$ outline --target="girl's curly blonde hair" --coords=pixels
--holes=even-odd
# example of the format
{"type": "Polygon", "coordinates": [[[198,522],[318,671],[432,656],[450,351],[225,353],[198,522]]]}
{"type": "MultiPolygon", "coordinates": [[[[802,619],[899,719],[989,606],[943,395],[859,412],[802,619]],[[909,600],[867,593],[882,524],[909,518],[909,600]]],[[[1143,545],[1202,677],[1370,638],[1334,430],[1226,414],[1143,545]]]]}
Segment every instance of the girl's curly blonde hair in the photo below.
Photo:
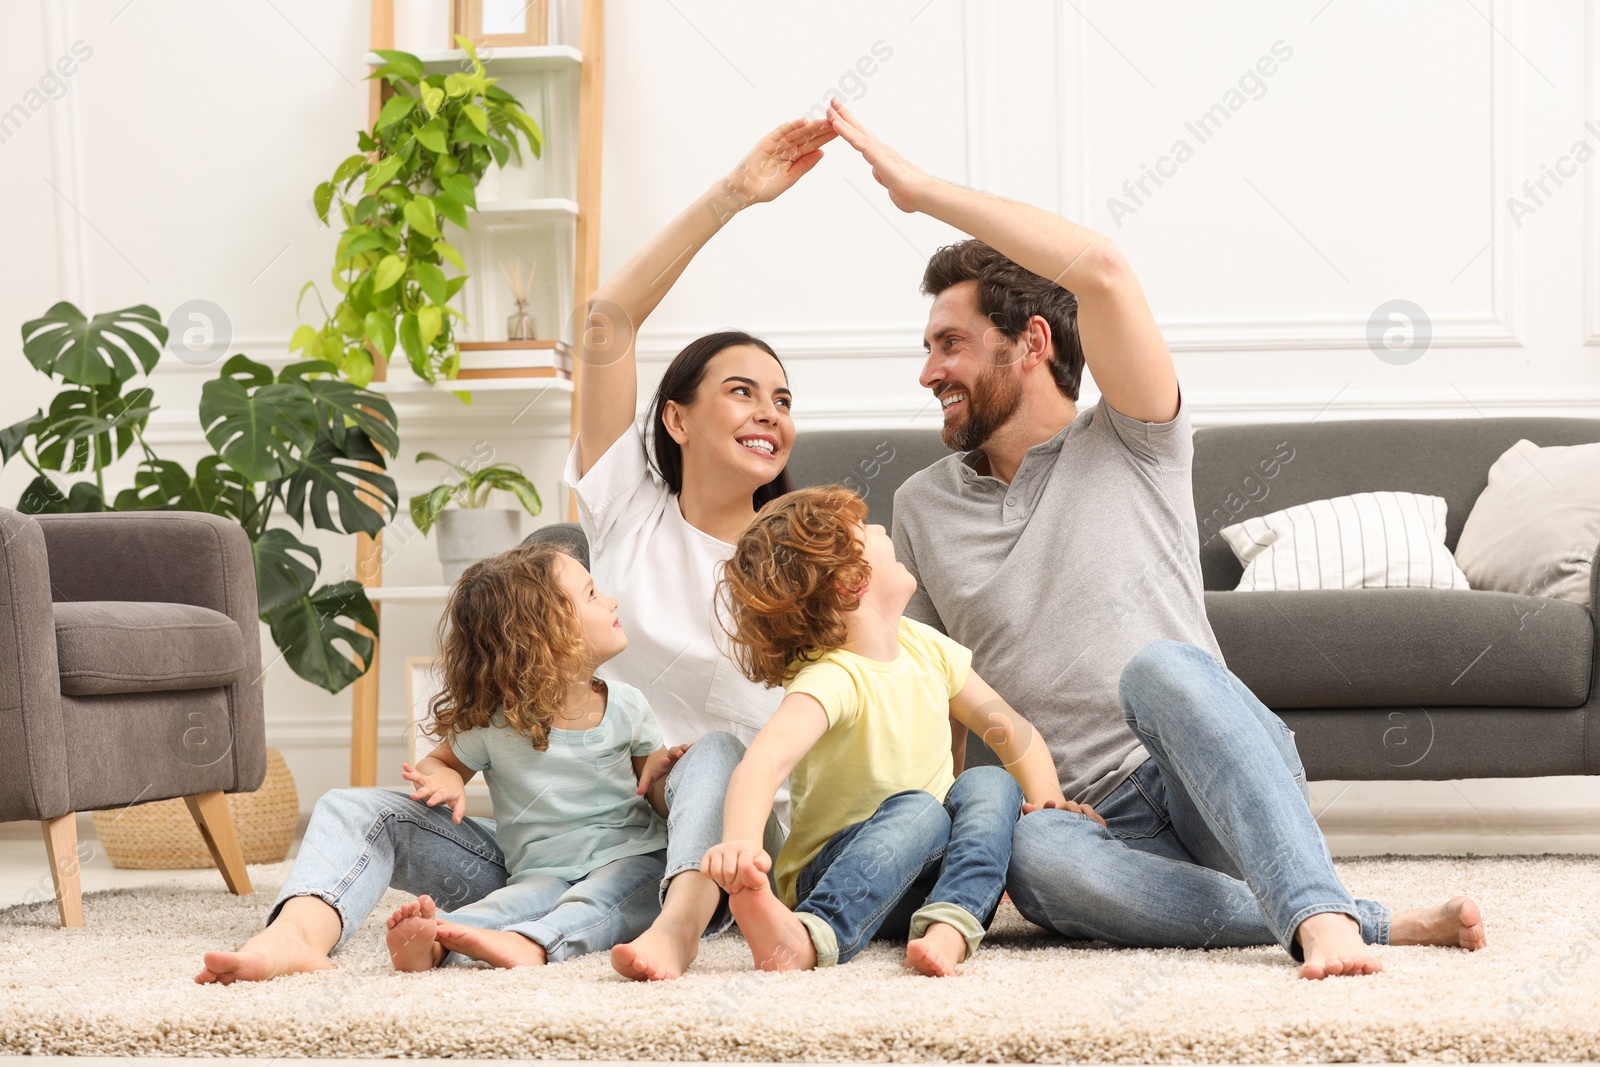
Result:
{"type": "Polygon", "coordinates": [[[840,485],[795,490],[766,504],[739,539],[717,585],[723,628],[732,641],[731,656],[745,676],[770,687],[785,684],[802,664],[844,644],[847,637],[846,615],[857,608],[872,571],[864,559],[861,528],[868,511],[861,497],[840,485]]]}
{"type": "Polygon", "coordinates": [[[502,711],[506,726],[529,738],[536,750],[547,750],[549,727],[565,704],[571,686],[592,675],[592,654],[573,604],[559,584],[558,560],[572,556],[553,544],[519,546],[470,565],[452,588],[439,628],[438,642],[442,650],[444,689],[430,702],[435,734],[443,740],[468,729],[489,727],[495,712],[502,711]]]}

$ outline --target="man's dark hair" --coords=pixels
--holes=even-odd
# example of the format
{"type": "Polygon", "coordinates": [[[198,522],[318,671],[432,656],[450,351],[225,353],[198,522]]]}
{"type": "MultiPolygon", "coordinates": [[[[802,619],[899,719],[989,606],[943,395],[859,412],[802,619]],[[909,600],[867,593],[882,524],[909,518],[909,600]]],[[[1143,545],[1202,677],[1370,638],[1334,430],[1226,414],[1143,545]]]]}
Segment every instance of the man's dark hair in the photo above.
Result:
{"type": "Polygon", "coordinates": [[[939,248],[930,259],[920,288],[924,295],[935,296],[959,282],[975,279],[978,308],[1011,342],[1018,339],[1030,318],[1037,315],[1050,325],[1053,349],[1050,359],[1051,371],[1059,391],[1074,402],[1078,399],[1084,359],[1077,327],[1077,298],[1073,293],[1020,265],[979,240],[972,239],[939,248]]]}

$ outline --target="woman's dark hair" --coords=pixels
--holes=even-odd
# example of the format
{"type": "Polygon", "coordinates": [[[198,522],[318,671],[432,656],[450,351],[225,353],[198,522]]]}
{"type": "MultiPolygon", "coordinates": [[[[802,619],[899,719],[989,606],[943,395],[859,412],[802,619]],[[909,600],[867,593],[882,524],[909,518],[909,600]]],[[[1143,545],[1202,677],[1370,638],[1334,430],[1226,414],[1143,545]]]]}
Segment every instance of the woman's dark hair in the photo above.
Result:
{"type": "MultiPolygon", "coordinates": [[[[667,368],[657,388],[650,410],[651,453],[655,470],[675,496],[681,494],[683,486],[683,460],[681,447],[666,430],[663,419],[666,404],[670,401],[686,407],[694,402],[710,361],[723,350],[737,345],[750,345],[765,351],[783,368],[781,361],[768,343],[743,331],[723,331],[697,338],[677,354],[667,368]]],[[[755,510],[792,490],[786,466],[774,479],[754,491],[752,503],[755,510]]]]}

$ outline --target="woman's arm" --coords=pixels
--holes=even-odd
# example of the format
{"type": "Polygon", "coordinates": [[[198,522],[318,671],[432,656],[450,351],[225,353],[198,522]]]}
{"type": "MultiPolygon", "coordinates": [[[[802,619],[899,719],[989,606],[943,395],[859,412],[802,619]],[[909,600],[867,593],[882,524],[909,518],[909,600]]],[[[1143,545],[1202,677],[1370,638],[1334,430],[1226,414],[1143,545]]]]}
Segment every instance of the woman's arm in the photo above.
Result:
{"type": "Polygon", "coordinates": [[[752,204],[770,201],[789,188],[822,159],[821,145],[836,136],[828,120],[796,120],[783,124],[763,138],[727,176],[713,184],[600,286],[589,303],[583,328],[574,339],[575,356],[583,362],[578,402],[579,428],[579,473],[586,473],[635,420],[637,399],[635,344],[638,331],[702,247],[735,214],[752,204]]]}

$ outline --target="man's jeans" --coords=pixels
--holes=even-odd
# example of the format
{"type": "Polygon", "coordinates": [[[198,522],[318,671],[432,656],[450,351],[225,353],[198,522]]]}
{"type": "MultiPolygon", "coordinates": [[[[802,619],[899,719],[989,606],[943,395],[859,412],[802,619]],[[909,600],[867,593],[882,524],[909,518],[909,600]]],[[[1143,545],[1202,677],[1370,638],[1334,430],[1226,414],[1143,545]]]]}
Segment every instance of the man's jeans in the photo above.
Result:
{"type": "Polygon", "coordinates": [[[592,872],[590,878],[575,884],[552,879],[528,879],[511,887],[491,820],[468,817],[454,825],[448,806],[431,807],[402,793],[378,789],[334,789],[318,800],[292,870],[267,918],[269,925],[291,896],[316,896],[337,910],[343,926],[335,952],[346,943],[391,886],[416,895],[429,894],[446,917],[465,925],[520,931],[540,943],[553,963],[637,937],[660,911],[654,889],[665,861],[664,851],[614,862],[592,872]]]}
{"type": "Polygon", "coordinates": [[[871,817],[836,833],[798,876],[796,914],[806,926],[816,949],[818,967],[849,961],[875,936],[917,938],[934,922],[946,922],[964,935],[968,957],[977,949],[1004,889],[1014,830],[1024,797],[1018,783],[1000,767],[977,767],[960,774],[943,804],[923,790],[904,791],[886,798],[871,817]]]}
{"type": "MultiPolygon", "coordinates": [[[[659,898],[664,903],[669,882],[683,871],[699,871],[705,852],[723,841],[723,818],[726,793],[731,775],[745,754],[745,745],[731,734],[719,731],[708,733],[694,743],[673,768],[663,788],[668,811],[668,841],[666,870],[660,882],[659,898]]],[[[770,857],[776,857],[784,842],[783,830],[775,815],[769,816],[762,844],[770,857]]],[[[711,937],[726,931],[733,924],[725,892],[703,936],[711,937]]]]}
{"type": "Polygon", "coordinates": [[[1023,816],[1017,825],[1008,886],[1013,902],[1028,920],[1067,937],[1100,940],[1127,946],[1200,948],[1278,943],[1301,959],[1295,934],[1301,921],[1320,912],[1339,912],[1355,918],[1367,943],[1388,943],[1390,912],[1378,902],[1353,900],[1336,875],[1325,841],[1309,809],[1304,771],[1290,730],[1213,656],[1190,644],[1159,640],[1134,655],[1121,674],[1120,695],[1125,720],[1152,757],[1096,807],[1108,828],[1080,814],[1050,809],[1023,816]]]}

